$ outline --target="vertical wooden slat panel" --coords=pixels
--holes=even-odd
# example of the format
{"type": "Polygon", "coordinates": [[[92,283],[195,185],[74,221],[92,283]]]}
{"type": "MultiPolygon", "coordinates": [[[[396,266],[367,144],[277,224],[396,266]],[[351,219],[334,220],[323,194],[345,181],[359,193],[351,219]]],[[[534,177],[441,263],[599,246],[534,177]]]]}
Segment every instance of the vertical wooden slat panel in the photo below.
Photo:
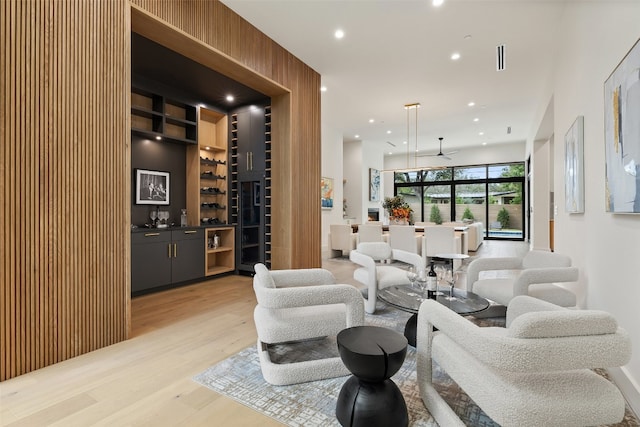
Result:
{"type": "Polygon", "coordinates": [[[0,381],[128,338],[129,325],[129,287],[127,255],[129,211],[128,182],[118,177],[128,174],[128,113],[124,99],[128,96],[128,4],[124,2],[88,2],[81,0],[54,2],[47,0],[5,0],[0,4],[0,47],[3,53],[0,60],[0,129],[2,232],[0,239],[2,307],[0,381]]]}
{"type": "MultiPolygon", "coordinates": [[[[2,234],[0,240],[2,296],[0,381],[127,338],[130,325],[129,240],[130,203],[129,104],[130,76],[129,44],[130,18],[127,0],[89,2],[82,0],[7,0],[0,2],[1,22],[0,102],[1,170],[2,234]]],[[[287,203],[273,219],[273,230],[283,230],[274,248],[274,267],[320,266],[320,220],[319,173],[320,127],[319,76],[218,1],[176,0],[133,0],[136,5],[290,90],[274,98],[274,111],[286,111],[287,121],[279,124],[279,140],[273,144],[274,163],[279,162],[281,169],[274,178],[273,204],[287,203]]]]}
{"type": "Polygon", "coordinates": [[[278,141],[272,142],[272,148],[275,156],[281,158],[286,171],[276,174],[271,182],[277,188],[291,187],[292,193],[276,192],[272,196],[272,206],[286,206],[272,217],[272,230],[287,229],[287,234],[278,234],[272,245],[274,267],[312,267],[321,265],[321,249],[320,176],[320,105],[319,88],[320,76],[310,68],[262,34],[258,30],[218,1],[177,0],[158,2],[154,0],[131,0],[132,4],[217,50],[233,58],[254,71],[280,84],[289,90],[292,119],[286,135],[278,141]]]}

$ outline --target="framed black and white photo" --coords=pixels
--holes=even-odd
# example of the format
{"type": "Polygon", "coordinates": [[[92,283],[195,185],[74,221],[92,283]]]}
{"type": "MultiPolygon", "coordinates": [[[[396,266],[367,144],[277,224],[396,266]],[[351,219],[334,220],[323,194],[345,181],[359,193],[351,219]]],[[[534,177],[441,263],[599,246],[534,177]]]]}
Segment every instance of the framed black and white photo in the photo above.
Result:
{"type": "Polygon", "coordinates": [[[135,194],[136,200],[135,204],[146,205],[170,205],[170,196],[169,192],[170,184],[170,173],[166,172],[140,169],[136,169],[135,194]]]}

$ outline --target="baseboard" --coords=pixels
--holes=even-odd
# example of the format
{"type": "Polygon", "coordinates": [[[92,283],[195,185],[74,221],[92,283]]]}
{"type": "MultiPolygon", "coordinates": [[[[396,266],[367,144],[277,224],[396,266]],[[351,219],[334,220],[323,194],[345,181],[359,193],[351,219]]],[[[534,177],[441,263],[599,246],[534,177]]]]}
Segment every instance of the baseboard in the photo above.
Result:
{"type": "Polygon", "coordinates": [[[622,368],[609,368],[607,371],[612,379],[621,391],[627,402],[637,418],[640,413],[640,387],[628,373],[624,367],[622,368]]]}

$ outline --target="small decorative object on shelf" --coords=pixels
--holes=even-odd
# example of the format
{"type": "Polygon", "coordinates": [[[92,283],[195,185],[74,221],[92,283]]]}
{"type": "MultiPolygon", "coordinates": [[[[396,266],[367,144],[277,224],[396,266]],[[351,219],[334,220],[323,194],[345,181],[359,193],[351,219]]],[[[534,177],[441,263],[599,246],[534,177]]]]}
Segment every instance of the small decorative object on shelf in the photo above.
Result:
{"type": "Polygon", "coordinates": [[[186,209],[181,209],[181,227],[186,227],[187,225],[187,216],[186,209]]]}

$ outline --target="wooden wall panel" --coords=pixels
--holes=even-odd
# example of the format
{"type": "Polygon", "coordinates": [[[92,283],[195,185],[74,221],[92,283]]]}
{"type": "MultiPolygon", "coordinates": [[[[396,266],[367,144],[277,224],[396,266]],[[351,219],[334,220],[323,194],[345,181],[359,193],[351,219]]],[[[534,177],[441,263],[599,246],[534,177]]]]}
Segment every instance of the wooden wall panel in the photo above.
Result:
{"type": "MultiPolygon", "coordinates": [[[[274,268],[290,268],[317,267],[321,265],[320,161],[320,75],[218,1],[176,0],[159,2],[155,0],[132,0],[132,4],[151,15],[239,62],[258,76],[268,78],[285,88],[289,93],[271,94],[274,105],[290,105],[291,110],[290,123],[281,127],[280,136],[272,140],[274,163],[272,202],[273,209],[272,224],[273,235],[272,252],[272,264],[274,268]]],[[[274,125],[279,122],[277,108],[271,112],[274,125]]],[[[188,56],[203,63],[207,62],[191,52],[188,56]]],[[[245,76],[238,76],[237,80],[255,88],[250,82],[242,80],[245,76]]]]}
{"type": "MultiPolygon", "coordinates": [[[[129,143],[130,43],[130,10],[128,1],[45,0],[5,0],[0,3],[0,175],[0,224],[0,300],[0,381],[126,339],[130,329],[130,215],[131,185],[129,143]]],[[[275,175],[273,203],[279,209],[272,219],[274,229],[283,231],[274,239],[274,266],[278,268],[320,266],[320,76],[219,2],[192,0],[131,0],[133,4],[245,66],[258,80],[258,86],[266,87],[263,76],[280,85],[273,95],[276,111],[285,112],[280,119],[273,117],[278,138],[273,141],[275,175]]]]}
{"type": "Polygon", "coordinates": [[[0,149],[1,181],[0,196],[2,229],[0,241],[1,319],[0,344],[0,381],[126,339],[129,326],[129,269],[128,265],[130,189],[128,143],[128,93],[130,84],[128,4],[121,2],[105,2],[30,0],[6,0],[0,3],[1,86],[0,133],[2,140],[0,149]]]}

